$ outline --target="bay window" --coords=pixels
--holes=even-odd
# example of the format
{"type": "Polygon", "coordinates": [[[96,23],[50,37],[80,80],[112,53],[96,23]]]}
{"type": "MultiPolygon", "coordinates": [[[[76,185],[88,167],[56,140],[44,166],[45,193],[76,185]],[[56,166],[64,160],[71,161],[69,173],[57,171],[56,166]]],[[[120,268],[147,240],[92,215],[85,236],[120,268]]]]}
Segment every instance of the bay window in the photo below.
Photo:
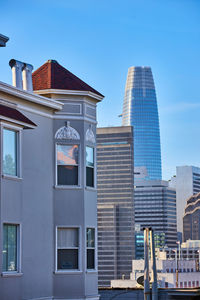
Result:
{"type": "Polygon", "coordinates": [[[90,187],[94,187],[94,148],[87,146],[86,149],[86,186],[90,187]]]}
{"type": "Polygon", "coordinates": [[[76,271],[79,267],[79,229],[77,228],[65,228],[59,227],[61,228],[57,228],[57,270],[72,270],[76,269],[76,271]]]}
{"type": "Polygon", "coordinates": [[[57,185],[78,185],[78,171],[79,149],[78,145],[72,145],[58,144],[56,145],[57,159],[57,185]]]}
{"type": "Polygon", "coordinates": [[[86,232],[87,236],[87,269],[95,269],[95,229],[93,228],[87,228],[86,232]]]}

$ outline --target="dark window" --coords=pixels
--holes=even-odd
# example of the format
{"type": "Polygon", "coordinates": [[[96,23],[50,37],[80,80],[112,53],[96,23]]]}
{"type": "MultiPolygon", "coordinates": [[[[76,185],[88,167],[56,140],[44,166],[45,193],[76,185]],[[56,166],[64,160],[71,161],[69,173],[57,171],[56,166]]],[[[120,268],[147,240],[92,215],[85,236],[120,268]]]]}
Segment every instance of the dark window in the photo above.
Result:
{"type": "Polygon", "coordinates": [[[65,145],[57,144],[57,184],[60,185],[78,185],[78,145],[65,145]]]}
{"type": "Polygon", "coordinates": [[[93,187],[94,187],[94,148],[90,147],[86,147],[86,186],[93,187]]]}
{"type": "Polygon", "coordinates": [[[58,228],[57,233],[57,269],[59,270],[74,269],[78,269],[78,262],[79,238],[78,229],[76,228],[58,228]]]}
{"type": "Polygon", "coordinates": [[[95,229],[93,228],[87,228],[87,269],[95,269],[95,229]]]}
{"type": "Polygon", "coordinates": [[[5,224],[3,226],[3,272],[12,271],[17,271],[17,225],[5,224]]]}

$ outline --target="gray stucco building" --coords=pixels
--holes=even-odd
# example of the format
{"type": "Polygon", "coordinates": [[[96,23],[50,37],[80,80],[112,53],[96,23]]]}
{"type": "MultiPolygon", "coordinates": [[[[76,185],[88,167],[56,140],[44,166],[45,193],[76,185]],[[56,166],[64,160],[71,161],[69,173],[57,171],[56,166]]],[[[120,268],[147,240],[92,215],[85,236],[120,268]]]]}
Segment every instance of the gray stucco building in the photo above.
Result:
{"type": "Polygon", "coordinates": [[[97,175],[98,197],[98,238],[99,286],[110,286],[111,279],[118,279],[123,277],[129,278],[132,265],[132,260],[134,256],[134,215],[133,190],[134,186],[133,181],[134,178],[133,173],[133,131],[132,126],[124,126],[122,127],[115,127],[97,128],[97,175]]]}
{"type": "Polygon", "coordinates": [[[10,64],[12,70],[14,87],[0,81],[0,134],[1,140],[0,155],[1,159],[0,194],[0,248],[2,255],[0,255],[0,300],[57,299],[99,299],[97,285],[97,200],[96,177],[96,104],[103,99],[102,95],[84,82],[54,61],[50,60],[33,73],[33,86],[31,76],[32,66],[11,59],[10,64]]]}

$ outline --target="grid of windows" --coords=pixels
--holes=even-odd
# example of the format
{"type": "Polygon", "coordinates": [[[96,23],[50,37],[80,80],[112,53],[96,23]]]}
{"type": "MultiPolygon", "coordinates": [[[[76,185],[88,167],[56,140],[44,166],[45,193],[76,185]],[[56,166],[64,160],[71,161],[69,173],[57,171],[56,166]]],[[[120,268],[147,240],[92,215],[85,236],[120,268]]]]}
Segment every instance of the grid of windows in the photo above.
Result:
{"type": "MultiPolygon", "coordinates": [[[[161,160],[160,137],[158,113],[156,94],[152,73],[150,67],[131,67],[128,71],[123,107],[122,122],[123,127],[131,125],[134,127],[134,167],[147,167],[147,174],[145,179],[161,179],[161,160]]],[[[135,181],[140,180],[140,178],[135,174],[135,181]]]]}
{"type": "Polygon", "coordinates": [[[110,280],[120,278],[125,274],[125,278],[129,278],[132,264],[132,260],[134,257],[134,221],[133,198],[133,135],[131,127],[110,127],[106,128],[97,128],[97,177],[98,209],[98,272],[99,286],[110,286],[110,280]]]}

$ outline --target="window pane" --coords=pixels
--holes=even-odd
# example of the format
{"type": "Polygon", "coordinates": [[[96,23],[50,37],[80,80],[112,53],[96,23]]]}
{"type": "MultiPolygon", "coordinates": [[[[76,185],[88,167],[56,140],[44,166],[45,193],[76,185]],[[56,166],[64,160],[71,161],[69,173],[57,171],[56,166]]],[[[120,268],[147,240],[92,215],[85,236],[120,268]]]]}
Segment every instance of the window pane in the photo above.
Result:
{"type": "Polygon", "coordinates": [[[86,166],[94,167],[94,148],[88,147],[86,147],[86,166]]]}
{"type": "Polygon", "coordinates": [[[17,176],[17,132],[12,130],[7,129],[3,129],[3,174],[8,175],[17,176]]]}
{"type": "Polygon", "coordinates": [[[57,260],[58,269],[78,269],[78,249],[58,249],[58,262],[57,260]]]}
{"type": "Polygon", "coordinates": [[[57,148],[57,164],[60,165],[77,165],[78,163],[78,145],[59,145],[58,143],[57,148]]]}
{"type": "Polygon", "coordinates": [[[95,247],[95,229],[93,228],[87,228],[87,247],[95,247]]]}
{"type": "Polygon", "coordinates": [[[17,269],[17,226],[15,225],[4,225],[3,228],[3,235],[4,233],[3,240],[3,271],[16,271],[17,269]]]}
{"type": "Polygon", "coordinates": [[[86,167],[86,185],[90,187],[94,187],[94,168],[88,167],[86,167]]]}
{"type": "Polygon", "coordinates": [[[78,185],[78,166],[69,166],[71,165],[66,166],[62,165],[58,165],[57,168],[57,184],[60,185],[78,185]]]}
{"type": "Polygon", "coordinates": [[[57,242],[58,248],[69,247],[77,247],[79,246],[78,239],[78,229],[74,228],[59,228],[58,231],[57,242]]]}
{"type": "Polygon", "coordinates": [[[94,254],[95,250],[93,249],[87,249],[87,269],[95,269],[95,264],[94,260],[95,256],[94,254]]]}

